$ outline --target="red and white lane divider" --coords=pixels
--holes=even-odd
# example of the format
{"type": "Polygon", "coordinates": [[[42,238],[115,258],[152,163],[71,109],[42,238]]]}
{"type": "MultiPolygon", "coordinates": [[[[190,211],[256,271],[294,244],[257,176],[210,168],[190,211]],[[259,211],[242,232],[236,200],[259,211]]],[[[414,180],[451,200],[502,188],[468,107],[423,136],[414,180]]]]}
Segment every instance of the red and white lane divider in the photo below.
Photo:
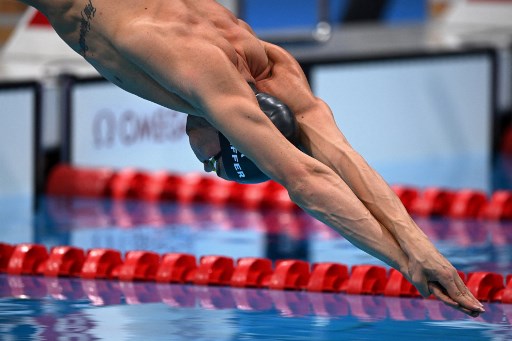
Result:
{"type": "MultiPolygon", "coordinates": [[[[230,257],[209,255],[203,256],[197,261],[194,255],[178,253],[169,253],[161,255],[150,251],[128,251],[123,258],[121,252],[111,249],[92,249],[88,251],[70,246],[57,246],[48,250],[44,245],[34,244],[25,244],[11,245],[0,242],[0,273],[11,275],[26,275],[52,277],[73,277],[87,279],[102,279],[126,282],[141,281],[188,284],[204,286],[221,286],[317,292],[340,292],[352,295],[382,295],[392,297],[420,297],[418,291],[396,270],[374,265],[357,265],[349,269],[345,264],[331,263],[321,263],[313,264],[300,260],[281,260],[273,264],[271,260],[263,258],[241,258],[236,261],[230,257]]],[[[459,271],[460,276],[478,300],[491,302],[512,303],[512,275],[507,276],[505,280],[501,274],[489,272],[477,272],[465,274],[459,271]]]]}
{"type": "MultiPolygon", "coordinates": [[[[136,199],[148,201],[174,201],[182,203],[202,202],[214,205],[234,205],[248,209],[271,208],[286,210],[299,209],[290,199],[285,189],[280,185],[272,181],[254,185],[246,185],[225,181],[215,177],[196,174],[178,175],[165,172],[145,172],[133,169],[126,169],[118,171],[107,169],[78,168],[59,164],[50,174],[47,185],[47,194],[54,196],[104,198],[121,199],[136,199]]],[[[512,191],[496,191],[489,199],[484,192],[468,189],[456,191],[437,187],[426,188],[422,191],[416,188],[403,186],[391,186],[411,214],[422,216],[444,216],[454,218],[477,218],[489,220],[512,220],[512,191]]]]}

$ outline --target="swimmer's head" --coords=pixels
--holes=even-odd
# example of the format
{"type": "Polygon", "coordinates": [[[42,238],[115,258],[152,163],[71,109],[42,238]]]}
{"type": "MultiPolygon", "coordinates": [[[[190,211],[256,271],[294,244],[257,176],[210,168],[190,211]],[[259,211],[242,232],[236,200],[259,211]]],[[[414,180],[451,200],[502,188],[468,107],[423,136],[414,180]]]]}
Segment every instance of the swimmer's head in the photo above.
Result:
{"type": "MultiPolygon", "coordinates": [[[[187,122],[187,133],[193,150],[196,156],[204,165],[204,170],[208,172],[215,171],[219,177],[229,180],[241,183],[259,183],[269,180],[268,176],[263,173],[253,162],[239,151],[236,147],[231,144],[225,136],[210,125],[206,120],[197,117],[189,116],[187,122]]],[[[259,92],[253,87],[258,102],[261,109],[287,139],[295,145],[299,146],[299,131],[297,122],[293,113],[286,105],[276,98],[268,94],[259,92]]]]}
{"type": "Polygon", "coordinates": [[[217,165],[217,162],[223,162],[219,160],[221,148],[218,134],[220,133],[204,119],[200,117],[190,115],[187,117],[186,132],[189,138],[189,142],[196,157],[203,163],[205,172],[217,171],[215,167],[219,167],[222,165],[217,165]]]}

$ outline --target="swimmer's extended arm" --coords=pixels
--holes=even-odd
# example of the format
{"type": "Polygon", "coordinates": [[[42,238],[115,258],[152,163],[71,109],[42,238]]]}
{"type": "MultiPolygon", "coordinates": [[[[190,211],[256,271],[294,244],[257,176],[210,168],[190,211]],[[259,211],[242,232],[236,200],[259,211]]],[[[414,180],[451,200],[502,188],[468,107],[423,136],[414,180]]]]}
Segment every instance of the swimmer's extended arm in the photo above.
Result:
{"type": "MultiPolygon", "coordinates": [[[[346,237],[352,243],[402,272],[406,270],[408,260],[396,241],[387,230],[378,223],[342,180],[331,169],[296,149],[277,129],[261,110],[250,87],[224,53],[217,48],[199,41],[186,44],[193,47],[188,53],[186,47],[180,52],[185,54],[176,59],[172,56],[177,50],[167,52],[164,44],[157,44],[153,38],[152,46],[158,46],[163,50],[147,57],[131,51],[133,61],[145,69],[171,91],[177,93],[194,106],[199,113],[226,136],[229,140],[252,160],[269,176],[286,187],[294,201],[315,217],[324,222],[346,237]],[[172,70],[166,66],[170,63],[174,66],[172,70]]],[[[144,46],[138,46],[143,52],[144,46]]]]}
{"type": "MultiPolygon", "coordinates": [[[[291,145],[260,110],[252,91],[228,57],[221,49],[206,42],[202,39],[184,31],[173,37],[173,42],[169,45],[169,38],[165,31],[157,30],[148,30],[144,22],[139,26],[135,22],[130,25],[131,34],[122,36],[117,45],[118,50],[171,93],[177,95],[195,108],[197,113],[205,118],[271,177],[285,186],[293,200],[312,215],[333,228],[357,246],[384,261],[407,275],[409,271],[409,260],[391,233],[379,223],[341,178],[330,168],[318,161],[302,153],[291,145]]],[[[456,303],[445,298],[444,301],[457,307],[456,303]]]]}
{"type": "Polygon", "coordinates": [[[268,92],[284,101],[295,113],[301,129],[304,147],[309,154],[336,172],[371,213],[373,217],[389,231],[398,242],[409,258],[408,272],[404,274],[420,291],[426,297],[432,292],[446,303],[455,306],[460,305],[462,311],[468,313],[467,309],[478,311],[479,302],[471,295],[453,267],[438,251],[412,219],[398,198],[385,182],[350,145],[337,126],[330,109],[324,102],[314,97],[298,63],[285,50],[266,43],[267,52],[273,64],[272,77],[257,84],[260,90],[268,92]]]}
{"type": "Polygon", "coordinates": [[[204,88],[198,85],[196,89],[200,92],[204,101],[202,106],[205,110],[206,118],[229,138],[231,142],[259,166],[269,176],[286,187],[292,199],[310,214],[335,229],[355,245],[401,271],[408,261],[398,244],[388,231],[378,223],[342,180],[329,168],[295,148],[275,127],[260,110],[251,90],[233,67],[225,62],[216,65],[227,65],[220,71],[205,70],[204,88]],[[226,68],[232,68],[232,74],[228,74],[226,68]]]}
{"type": "Polygon", "coordinates": [[[284,101],[295,113],[301,129],[303,139],[302,143],[309,154],[335,171],[344,180],[380,223],[384,225],[393,235],[407,254],[413,256],[423,251],[422,243],[430,244],[427,237],[416,225],[398,198],[385,182],[350,145],[337,126],[330,109],[325,103],[313,95],[299,65],[292,56],[280,48],[266,43],[267,53],[273,62],[272,77],[257,84],[260,89],[268,92],[284,101]]]}

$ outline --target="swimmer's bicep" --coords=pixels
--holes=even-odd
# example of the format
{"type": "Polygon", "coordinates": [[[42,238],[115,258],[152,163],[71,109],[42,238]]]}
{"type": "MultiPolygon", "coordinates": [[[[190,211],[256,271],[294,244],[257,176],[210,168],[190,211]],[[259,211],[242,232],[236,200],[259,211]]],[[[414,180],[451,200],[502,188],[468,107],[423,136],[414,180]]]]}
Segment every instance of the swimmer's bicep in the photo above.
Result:
{"type": "Polygon", "coordinates": [[[186,44],[177,52],[170,48],[161,46],[149,51],[136,51],[131,54],[131,58],[164,87],[178,94],[186,101],[194,106],[195,110],[226,136],[228,140],[257,165],[264,172],[271,178],[282,183],[287,179],[286,170],[293,171],[293,165],[297,160],[289,150],[298,151],[277,129],[260,109],[252,90],[234,65],[218,47],[198,42],[197,44],[186,44]]]}
{"type": "Polygon", "coordinates": [[[294,171],[296,165],[300,164],[300,158],[305,156],[284,137],[265,114],[261,111],[253,91],[234,65],[227,59],[226,55],[213,49],[209,49],[209,62],[195,64],[200,71],[189,92],[195,95],[192,99],[198,106],[198,111],[203,113],[204,117],[218,130],[238,149],[257,165],[266,175],[278,182],[283,183],[289,178],[289,173],[294,171]]]}

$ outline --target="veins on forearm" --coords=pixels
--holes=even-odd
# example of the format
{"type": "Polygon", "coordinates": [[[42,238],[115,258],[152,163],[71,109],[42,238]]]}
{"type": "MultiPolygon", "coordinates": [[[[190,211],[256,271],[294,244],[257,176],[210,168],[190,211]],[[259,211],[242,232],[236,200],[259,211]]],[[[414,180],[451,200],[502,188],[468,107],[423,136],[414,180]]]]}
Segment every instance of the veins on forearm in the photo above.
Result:
{"type": "Polygon", "coordinates": [[[92,0],[89,0],[87,4],[81,12],[80,27],[79,43],[80,49],[80,54],[85,58],[89,49],[86,39],[87,35],[91,29],[91,22],[95,15],[96,9],[92,3],[92,0]]]}

